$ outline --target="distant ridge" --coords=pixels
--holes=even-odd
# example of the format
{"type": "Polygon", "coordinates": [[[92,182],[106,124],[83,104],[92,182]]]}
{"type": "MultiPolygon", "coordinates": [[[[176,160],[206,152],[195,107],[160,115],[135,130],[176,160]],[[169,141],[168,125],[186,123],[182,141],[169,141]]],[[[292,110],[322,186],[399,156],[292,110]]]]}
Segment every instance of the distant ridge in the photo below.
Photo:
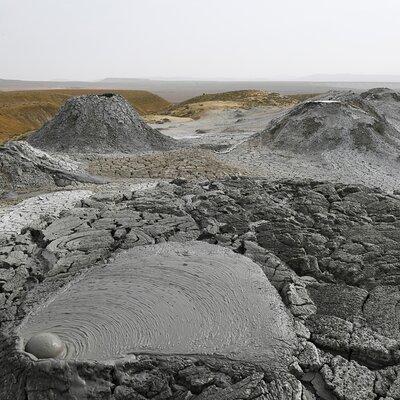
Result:
{"type": "Polygon", "coordinates": [[[398,82],[381,82],[378,86],[376,82],[345,81],[339,82],[336,77],[329,82],[328,77],[316,77],[312,83],[312,77],[306,77],[298,80],[276,81],[249,81],[203,80],[163,79],[151,79],[110,77],[96,81],[29,81],[0,79],[0,91],[50,89],[100,89],[109,91],[120,90],[145,90],[158,95],[173,103],[179,103],[205,93],[209,94],[243,90],[262,90],[284,94],[318,94],[333,90],[355,90],[361,92],[379,86],[384,86],[396,90],[400,90],[400,76],[398,82]]]}
{"type": "Polygon", "coordinates": [[[131,82],[135,83],[138,82],[147,81],[151,81],[151,79],[133,78],[116,78],[108,77],[110,78],[105,78],[99,81],[94,81],[97,82],[107,82],[122,83],[127,82],[127,83],[131,82]]]}
{"type": "Polygon", "coordinates": [[[376,82],[374,83],[380,82],[385,83],[396,82],[400,82],[400,75],[381,75],[359,74],[315,74],[302,77],[297,79],[301,81],[314,82],[376,82]]]}

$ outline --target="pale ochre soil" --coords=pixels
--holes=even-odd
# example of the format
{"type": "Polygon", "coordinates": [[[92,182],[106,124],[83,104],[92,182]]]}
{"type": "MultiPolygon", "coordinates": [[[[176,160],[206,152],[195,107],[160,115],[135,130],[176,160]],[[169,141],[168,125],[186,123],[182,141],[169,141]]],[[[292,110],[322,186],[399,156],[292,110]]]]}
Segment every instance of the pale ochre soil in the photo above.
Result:
{"type": "Polygon", "coordinates": [[[198,119],[200,118],[209,111],[214,110],[226,110],[230,109],[243,108],[244,106],[243,102],[231,101],[205,101],[203,102],[183,105],[176,108],[168,112],[168,116],[184,118],[198,119]]]}
{"type": "Polygon", "coordinates": [[[204,94],[200,96],[187,100],[172,107],[168,110],[168,114],[181,117],[189,117],[197,119],[203,116],[207,111],[214,110],[223,110],[237,108],[249,109],[255,107],[291,107],[308,98],[314,96],[306,94],[298,95],[282,95],[278,93],[269,92],[262,90],[240,90],[231,92],[204,94]]]}

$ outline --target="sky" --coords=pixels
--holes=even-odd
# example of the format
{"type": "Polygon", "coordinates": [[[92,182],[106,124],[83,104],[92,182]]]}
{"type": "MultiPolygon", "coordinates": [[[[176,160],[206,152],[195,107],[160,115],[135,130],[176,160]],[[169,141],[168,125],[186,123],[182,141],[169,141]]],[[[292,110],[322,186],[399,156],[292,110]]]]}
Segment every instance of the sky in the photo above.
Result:
{"type": "Polygon", "coordinates": [[[400,75],[400,0],[155,0],[0,0],[0,78],[7,79],[42,80],[96,80],[108,77],[145,78],[242,79],[246,80],[269,79],[294,79],[316,74],[353,74],[400,75]]]}

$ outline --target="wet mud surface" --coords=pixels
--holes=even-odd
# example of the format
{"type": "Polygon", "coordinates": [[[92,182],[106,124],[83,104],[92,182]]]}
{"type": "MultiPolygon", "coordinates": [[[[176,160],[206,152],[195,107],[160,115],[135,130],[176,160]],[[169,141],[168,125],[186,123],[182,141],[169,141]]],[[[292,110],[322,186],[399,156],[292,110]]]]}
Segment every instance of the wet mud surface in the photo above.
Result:
{"type": "Polygon", "coordinates": [[[245,257],[218,246],[197,242],[184,244],[174,243],[140,247],[121,253],[104,267],[93,268],[76,282],[70,285],[31,316],[21,325],[21,335],[25,343],[33,335],[43,332],[51,332],[58,335],[66,345],[66,359],[105,361],[112,360],[137,353],[180,354],[200,354],[226,356],[230,358],[255,362],[282,363],[289,358],[296,344],[292,324],[277,293],[263,273],[260,267],[245,257]]]}

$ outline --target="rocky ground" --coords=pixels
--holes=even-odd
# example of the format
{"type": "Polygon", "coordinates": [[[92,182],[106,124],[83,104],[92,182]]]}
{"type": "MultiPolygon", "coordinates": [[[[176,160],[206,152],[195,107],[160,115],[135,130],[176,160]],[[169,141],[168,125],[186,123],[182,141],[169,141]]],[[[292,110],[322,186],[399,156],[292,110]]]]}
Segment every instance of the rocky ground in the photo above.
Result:
{"type": "Polygon", "coordinates": [[[11,144],[0,153],[4,195],[0,212],[0,399],[44,400],[51,399],[145,399],[391,400],[400,399],[399,263],[400,257],[400,179],[397,154],[400,100],[392,91],[377,89],[363,94],[333,93],[317,98],[318,104],[301,105],[294,109],[262,108],[211,111],[199,120],[155,121],[154,127],[180,144],[167,151],[122,153],[46,154],[25,144],[11,144]],[[65,355],[63,359],[40,359],[24,351],[27,338],[50,322],[67,343],[72,336],[76,354],[93,354],[83,358],[65,355]],[[122,281],[119,287],[137,285],[133,293],[150,292],[140,309],[150,309],[139,325],[129,309],[128,289],[115,296],[99,311],[85,310],[98,295],[97,307],[109,289],[122,281]],[[191,319],[204,322],[183,330],[186,338],[171,334],[176,312],[183,304],[175,301],[186,291],[203,305],[182,311],[179,326],[189,326],[191,319]],[[150,265],[162,280],[158,288],[172,288],[173,298],[149,295],[158,280],[144,272],[144,265],[150,265]],[[229,314],[240,296],[256,306],[249,312],[229,314]],[[117,351],[112,359],[93,357],[111,343],[117,351]],[[264,312],[255,294],[266,289],[270,311],[264,312]],[[236,260],[241,260],[247,277],[236,286],[236,260]],[[356,147],[361,130],[367,136],[370,149],[356,147]],[[130,334],[137,335],[138,348],[122,345],[130,334]],[[211,258],[212,270],[202,277],[202,262],[211,258]],[[191,273],[190,284],[179,285],[181,274],[191,273]],[[251,289],[243,291],[249,276],[258,277],[251,289]],[[341,140],[323,142],[323,131],[332,127],[326,134],[341,140]],[[171,253],[177,267],[166,273],[171,253]],[[335,115],[345,118],[345,124],[329,122],[335,115]],[[155,260],[159,248],[173,249],[155,260]],[[219,347],[210,352],[212,334],[219,347]],[[263,335],[277,339],[279,345],[263,339],[263,335]],[[132,270],[138,277],[129,285],[132,270]],[[262,319],[265,329],[260,330],[257,321],[262,319]],[[112,313],[112,301],[119,305],[112,313]],[[287,322],[276,322],[279,315],[287,322]],[[274,322],[263,319],[269,314],[274,322]],[[250,334],[257,331],[258,341],[250,334]]]}
{"type": "Polygon", "coordinates": [[[128,190],[124,192],[93,195],[56,217],[47,216],[18,234],[2,235],[2,379],[1,398],[41,399],[46,398],[92,398],[125,399],[129,398],[286,399],[398,399],[399,325],[397,312],[398,292],[400,197],[360,186],[312,182],[306,183],[290,181],[272,184],[262,179],[237,178],[223,181],[208,181],[193,184],[179,181],[143,191],[128,190]],[[19,323],[29,311],[91,265],[105,263],[115,254],[129,248],[166,241],[183,242],[193,239],[229,248],[249,258],[259,265],[278,292],[292,318],[298,344],[289,367],[279,371],[259,363],[201,355],[171,356],[141,355],[109,364],[69,361],[45,360],[38,362],[20,351],[17,333],[19,323]]]}

